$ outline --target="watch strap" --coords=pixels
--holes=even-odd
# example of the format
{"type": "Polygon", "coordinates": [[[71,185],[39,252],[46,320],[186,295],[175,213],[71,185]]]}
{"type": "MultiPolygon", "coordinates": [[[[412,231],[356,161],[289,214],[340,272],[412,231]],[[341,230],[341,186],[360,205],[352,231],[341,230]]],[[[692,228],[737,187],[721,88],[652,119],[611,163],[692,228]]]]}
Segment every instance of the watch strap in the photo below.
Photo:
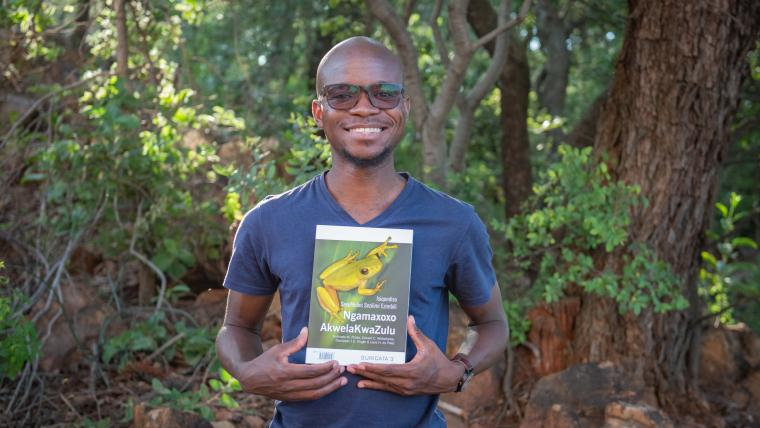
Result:
{"type": "Polygon", "coordinates": [[[465,355],[461,353],[457,353],[451,360],[454,361],[458,361],[464,364],[465,370],[457,385],[456,392],[461,392],[472,377],[474,372],[474,367],[465,355]]]}

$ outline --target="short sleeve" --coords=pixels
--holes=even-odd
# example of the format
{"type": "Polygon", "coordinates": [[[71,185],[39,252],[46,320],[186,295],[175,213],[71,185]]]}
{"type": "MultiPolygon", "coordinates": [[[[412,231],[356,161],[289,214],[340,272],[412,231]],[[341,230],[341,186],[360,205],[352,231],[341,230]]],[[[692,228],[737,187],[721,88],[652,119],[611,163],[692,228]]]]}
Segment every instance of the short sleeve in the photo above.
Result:
{"type": "Polygon", "coordinates": [[[252,295],[272,295],[277,289],[278,282],[269,269],[269,265],[264,255],[266,253],[262,237],[265,230],[259,226],[260,221],[258,217],[262,214],[255,208],[248,212],[241,222],[234,239],[231,259],[223,283],[224,287],[242,293],[252,295]]]}
{"type": "Polygon", "coordinates": [[[446,276],[447,284],[450,290],[463,306],[478,306],[484,304],[490,299],[492,288],[496,283],[495,273],[492,264],[492,250],[489,243],[489,238],[485,226],[478,216],[473,212],[471,221],[462,238],[458,243],[458,247],[455,251],[446,276]]]}

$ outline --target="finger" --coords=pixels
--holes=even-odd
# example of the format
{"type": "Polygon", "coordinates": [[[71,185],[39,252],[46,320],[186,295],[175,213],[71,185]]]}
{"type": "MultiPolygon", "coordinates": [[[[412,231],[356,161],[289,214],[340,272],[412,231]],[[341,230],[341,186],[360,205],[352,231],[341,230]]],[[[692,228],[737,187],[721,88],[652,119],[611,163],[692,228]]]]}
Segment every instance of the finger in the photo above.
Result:
{"type": "Polygon", "coordinates": [[[304,347],[307,341],[308,333],[307,327],[303,327],[297,336],[293,339],[281,345],[281,351],[284,355],[286,357],[296,352],[304,347]]]}
{"type": "Polygon", "coordinates": [[[282,390],[288,392],[293,392],[318,389],[330,383],[340,376],[344,372],[344,368],[340,366],[336,366],[335,368],[319,376],[308,378],[295,378],[287,381],[282,384],[282,390]]]}
{"type": "Polygon", "coordinates": [[[336,361],[328,361],[328,362],[316,364],[297,364],[285,363],[282,369],[288,379],[300,379],[317,377],[325,374],[340,367],[336,361]]]}
{"type": "Polygon", "coordinates": [[[357,371],[356,374],[368,379],[374,380],[383,383],[401,386],[410,381],[410,377],[407,375],[392,375],[377,373],[369,371],[357,371]]]}
{"type": "Polygon", "coordinates": [[[407,321],[407,328],[409,335],[418,351],[424,350],[426,347],[426,345],[423,340],[427,338],[416,325],[416,321],[413,315],[409,315],[407,321]]]}
{"type": "Polygon", "coordinates": [[[357,385],[359,388],[366,389],[371,389],[382,390],[399,394],[403,395],[407,395],[405,391],[393,385],[387,384],[382,382],[369,380],[360,380],[357,385]]]}
{"type": "Polygon", "coordinates": [[[316,389],[301,391],[286,395],[286,400],[293,401],[314,400],[322,397],[330,393],[347,384],[348,380],[344,377],[339,377],[328,384],[316,389]]]}
{"type": "Polygon", "coordinates": [[[395,377],[403,377],[408,375],[409,371],[409,366],[406,364],[380,364],[362,363],[354,366],[349,366],[349,370],[351,373],[363,375],[366,373],[372,373],[380,376],[395,377]]]}

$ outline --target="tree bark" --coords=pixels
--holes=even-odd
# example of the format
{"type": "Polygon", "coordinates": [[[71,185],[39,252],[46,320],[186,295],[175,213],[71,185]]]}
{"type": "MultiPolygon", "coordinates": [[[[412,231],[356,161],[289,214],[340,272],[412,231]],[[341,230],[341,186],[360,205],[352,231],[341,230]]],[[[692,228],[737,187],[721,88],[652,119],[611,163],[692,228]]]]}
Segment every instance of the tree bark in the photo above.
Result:
{"type": "MultiPolygon", "coordinates": [[[[630,0],[626,34],[608,98],[599,118],[594,148],[596,154],[608,153],[612,179],[639,185],[649,204],[633,210],[630,231],[632,240],[645,243],[670,265],[682,283],[682,291],[692,305],[687,311],[656,314],[647,309],[638,317],[619,314],[613,300],[583,294],[572,347],[576,362],[614,361],[620,364],[652,386],[663,409],[694,408],[698,394],[695,383],[698,358],[698,328],[690,328],[689,323],[701,315],[697,293],[698,255],[711,214],[718,172],[729,138],[731,121],[737,108],[740,86],[747,72],[746,55],[756,42],[760,26],[760,2],[753,0],[732,0],[720,1],[630,0]]],[[[623,262],[621,253],[600,253],[595,258],[599,270],[619,268],[623,262]]]]}
{"type": "Polygon", "coordinates": [[[602,107],[606,101],[608,96],[608,90],[605,90],[598,96],[586,110],[580,120],[565,138],[565,143],[577,148],[593,146],[597,130],[597,123],[602,107]]]}
{"type": "Polygon", "coordinates": [[[537,85],[537,93],[540,104],[553,116],[562,116],[564,112],[566,93],[570,63],[570,52],[567,46],[567,40],[569,33],[568,26],[559,14],[555,5],[551,0],[540,0],[537,4],[537,33],[546,56],[546,63],[542,71],[540,80],[537,85]]]}
{"type": "Polygon", "coordinates": [[[117,35],[116,59],[117,63],[117,75],[124,80],[128,80],[128,42],[126,18],[126,2],[129,0],[114,0],[114,7],[116,15],[115,24],[117,35]]]}
{"type": "MultiPolygon", "coordinates": [[[[532,189],[532,175],[530,159],[530,146],[527,121],[528,109],[528,99],[530,88],[530,72],[525,43],[510,33],[506,63],[498,82],[501,93],[501,111],[500,115],[501,137],[502,186],[506,200],[505,213],[507,218],[517,215],[523,202],[530,196],[532,189]]],[[[468,10],[468,21],[477,35],[481,37],[497,26],[495,12],[488,0],[471,0],[468,10]]],[[[486,48],[493,56],[494,43],[486,44],[486,48]]]]}

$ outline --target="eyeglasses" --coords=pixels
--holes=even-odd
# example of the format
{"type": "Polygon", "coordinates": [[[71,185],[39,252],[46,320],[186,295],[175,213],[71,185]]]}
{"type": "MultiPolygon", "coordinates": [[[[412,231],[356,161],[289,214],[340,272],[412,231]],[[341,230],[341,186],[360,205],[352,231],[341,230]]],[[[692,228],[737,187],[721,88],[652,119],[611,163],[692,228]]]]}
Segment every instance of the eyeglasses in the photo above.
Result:
{"type": "Polygon", "coordinates": [[[364,86],[343,83],[324,85],[320,95],[324,96],[329,106],[336,110],[347,110],[356,106],[361,96],[362,89],[366,93],[371,104],[375,107],[381,109],[392,109],[397,107],[403,97],[404,90],[403,85],[395,83],[375,83],[364,86]]]}

